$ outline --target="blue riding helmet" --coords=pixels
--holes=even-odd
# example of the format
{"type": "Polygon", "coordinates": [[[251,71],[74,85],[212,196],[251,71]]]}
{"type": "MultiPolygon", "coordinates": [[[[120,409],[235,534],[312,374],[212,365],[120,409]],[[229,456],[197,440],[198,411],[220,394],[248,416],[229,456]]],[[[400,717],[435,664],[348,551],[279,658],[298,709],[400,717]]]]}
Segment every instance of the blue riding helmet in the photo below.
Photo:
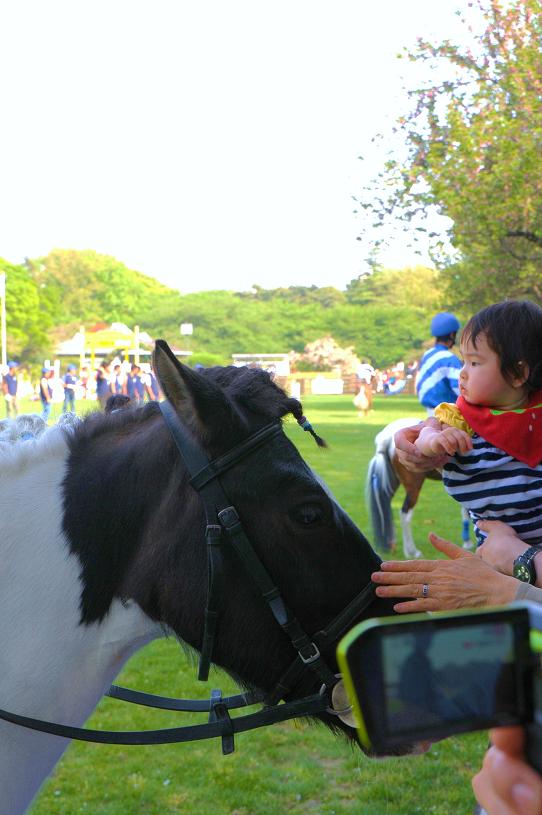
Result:
{"type": "Polygon", "coordinates": [[[443,337],[458,331],[460,327],[460,323],[454,314],[447,312],[442,312],[434,316],[431,322],[431,335],[435,337],[443,337]]]}
{"type": "Polygon", "coordinates": [[[7,363],[7,367],[10,369],[17,367],[18,367],[18,362],[14,361],[10,361],[7,363]]]}

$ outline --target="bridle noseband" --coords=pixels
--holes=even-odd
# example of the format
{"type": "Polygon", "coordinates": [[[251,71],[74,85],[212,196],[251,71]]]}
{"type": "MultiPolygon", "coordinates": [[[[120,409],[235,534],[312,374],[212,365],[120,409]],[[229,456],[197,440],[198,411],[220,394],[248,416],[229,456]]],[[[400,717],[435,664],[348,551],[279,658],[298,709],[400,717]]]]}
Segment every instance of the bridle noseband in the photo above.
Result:
{"type": "Polygon", "coordinates": [[[223,754],[234,752],[234,734],[294,718],[325,713],[339,714],[345,711],[334,711],[328,696],[339,678],[323,659],[322,651],[336,643],[374,599],[374,586],[371,582],[323,629],[311,636],[307,635],[296,618],[287,607],[278,589],[248,539],[236,509],[231,503],[219,480],[219,476],[276,436],[283,434],[281,423],[277,420],[258,430],[226,453],[210,461],[168,401],[160,403],[161,412],[190,476],[190,484],[200,495],[205,510],[208,571],[208,590],[198,676],[202,680],[207,680],[211,662],[219,612],[218,582],[222,569],[222,546],[226,541],[233,547],[245,570],[278,623],[290,639],[296,656],[273,690],[264,697],[257,693],[249,693],[223,698],[220,691],[214,689],[209,700],[174,699],[135,691],[113,685],[106,695],[128,702],[168,710],[209,713],[209,721],[205,724],[149,731],[99,731],[53,723],[0,710],[0,719],[28,728],[71,739],[114,744],[150,744],[173,743],[221,737],[223,754]],[[321,692],[278,704],[290,694],[308,672],[321,684],[321,692]],[[231,719],[229,710],[264,702],[260,711],[231,719]]]}

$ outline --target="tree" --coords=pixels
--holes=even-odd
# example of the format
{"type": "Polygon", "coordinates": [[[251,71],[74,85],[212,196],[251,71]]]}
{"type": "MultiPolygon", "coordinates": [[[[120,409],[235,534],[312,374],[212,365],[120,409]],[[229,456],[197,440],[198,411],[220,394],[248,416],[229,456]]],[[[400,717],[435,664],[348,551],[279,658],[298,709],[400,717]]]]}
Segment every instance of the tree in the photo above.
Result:
{"type": "Polygon", "coordinates": [[[442,294],[440,287],[439,274],[437,270],[421,266],[416,266],[397,270],[376,268],[371,275],[363,275],[351,281],[347,286],[346,295],[348,302],[363,305],[384,303],[399,307],[410,306],[425,309],[429,311],[437,311],[441,304],[442,294]]]}
{"type": "Polygon", "coordinates": [[[328,335],[306,345],[303,353],[290,352],[290,359],[294,367],[298,370],[331,371],[338,370],[344,375],[356,373],[361,361],[354,352],[353,346],[342,348],[332,336],[328,335]]]}
{"type": "Polygon", "coordinates": [[[425,85],[411,91],[413,107],[397,126],[407,145],[407,156],[393,156],[375,183],[382,195],[360,202],[373,216],[373,225],[386,224],[391,216],[400,219],[409,229],[423,231],[430,239],[434,258],[441,267],[452,306],[472,310],[507,295],[542,300],[542,162],[542,6],[539,0],[518,0],[505,4],[495,0],[478,0],[468,3],[470,16],[481,15],[480,33],[470,30],[470,45],[460,46],[446,41],[435,46],[420,39],[408,58],[427,67],[425,85]],[[433,230],[434,214],[447,217],[447,229],[433,230]]]}
{"type": "Polygon", "coordinates": [[[53,323],[52,316],[46,296],[33,279],[29,271],[23,266],[10,264],[0,258],[0,272],[6,273],[6,326],[8,355],[27,363],[38,363],[50,346],[48,333],[53,323]]]}
{"type": "Polygon", "coordinates": [[[33,275],[42,287],[52,290],[59,303],[59,321],[65,323],[112,321],[137,322],[143,314],[151,312],[170,299],[178,299],[178,294],[150,277],[129,269],[122,263],[111,256],[103,255],[91,250],[55,249],[45,257],[31,262],[33,275]]]}

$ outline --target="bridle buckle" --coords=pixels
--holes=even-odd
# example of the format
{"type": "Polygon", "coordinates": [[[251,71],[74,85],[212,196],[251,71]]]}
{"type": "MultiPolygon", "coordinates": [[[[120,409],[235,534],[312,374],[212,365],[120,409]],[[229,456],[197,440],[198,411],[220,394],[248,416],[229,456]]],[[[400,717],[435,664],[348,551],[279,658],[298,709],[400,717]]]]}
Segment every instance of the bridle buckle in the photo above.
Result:
{"type": "Polygon", "coordinates": [[[298,653],[303,663],[307,665],[311,664],[317,661],[321,656],[320,652],[318,648],[314,642],[311,642],[311,645],[314,650],[313,654],[305,658],[299,650],[298,653]]]}

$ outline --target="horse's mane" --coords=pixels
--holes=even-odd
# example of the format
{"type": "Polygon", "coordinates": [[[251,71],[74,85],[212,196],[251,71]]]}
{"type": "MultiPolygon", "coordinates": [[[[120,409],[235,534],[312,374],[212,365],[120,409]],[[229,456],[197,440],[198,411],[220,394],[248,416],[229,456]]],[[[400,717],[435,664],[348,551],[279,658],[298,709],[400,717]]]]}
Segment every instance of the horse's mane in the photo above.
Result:
{"type": "MultiPolygon", "coordinates": [[[[288,397],[284,391],[274,383],[270,375],[262,369],[230,366],[222,367],[217,366],[203,369],[197,374],[219,386],[225,393],[232,405],[238,404],[267,420],[281,419],[291,413],[298,420],[302,415],[302,406],[298,400],[288,397]]],[[[150,402],[139,408],[126,408],[107,415],[97,411],[91,414],[77,427],[74,435],[76,439],[91,439],[111,429],[122,432],[123,428],[137,431],[138,426],[142,428],[160,412],[157,402],[150,402]]]]}
{"type": "Polygon", "coordinates": [[[9,425],[3,424],[0,434],[0,465],[4,474],[9,471],[10,476],[14,476],[14,471],[20,471],[30,465],[43,460],[49,460],[59,455],[65,455],[67,451],[67,440],[70,430],[63,426],[55,426],[48,428],[44,425],[43,430],[32,437],[18,434],[18,427],[14,422],[22,419],[35,417],[27,417],[23,415],[18,417],[9,425]]]}
{"type": "Polygon", "coordinates": [[[299,401],[288,396],[273,380],[268,372],[258,368],[226,366],[224,367],[211,367],[200,371],[200,375],[207,377],[222,388],[231,399],[267,419],[275,419],[282,418],[291,413],[296,419],[302,416],[302,407],[299,401]]]}

